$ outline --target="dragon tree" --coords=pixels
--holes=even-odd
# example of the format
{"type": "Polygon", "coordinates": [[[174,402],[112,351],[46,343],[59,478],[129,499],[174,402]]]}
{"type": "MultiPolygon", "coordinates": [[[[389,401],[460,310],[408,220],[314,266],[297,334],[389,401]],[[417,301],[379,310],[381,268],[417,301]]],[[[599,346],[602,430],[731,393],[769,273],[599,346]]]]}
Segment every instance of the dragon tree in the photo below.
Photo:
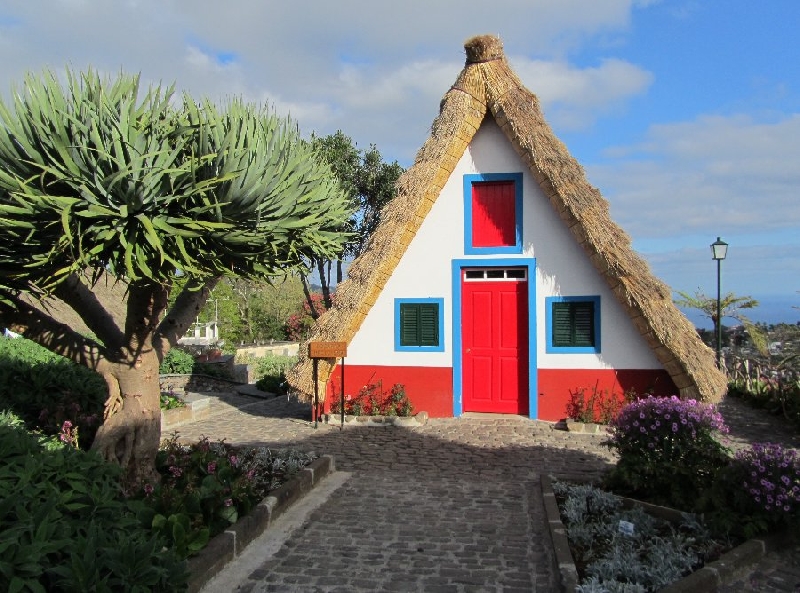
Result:
{"type": "Polygon", "coordinates": [[[327,166],[299,136],[296,124],[267,108],[232,99],[219,106],[207,100],[197,101],[160,84],[143,89],[139,76],[102,77],[94,71],[76,73],[68,70],[61,80],[52,72],[28,76],[7,102],[0,101],[0,324],[101,375],[109,388],[103,421],[91,448],[125,468],[129,481],[154,480],[154,461],[160,439],[159,366],[164,355],[182,338],[217,283],[226,276],[266,280],[301,269],[312,259],[340,254],[347,237],[337,231],[350,217],[349,203],[327,166]],[[177,299],[168,298],[178,276],[184,276],[177,299]]]}

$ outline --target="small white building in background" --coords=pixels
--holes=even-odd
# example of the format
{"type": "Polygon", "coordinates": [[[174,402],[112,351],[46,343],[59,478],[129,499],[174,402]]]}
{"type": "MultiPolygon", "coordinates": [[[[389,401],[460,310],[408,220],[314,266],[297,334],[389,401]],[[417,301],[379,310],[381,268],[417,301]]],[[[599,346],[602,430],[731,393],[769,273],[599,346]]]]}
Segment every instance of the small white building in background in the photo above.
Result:
{"type": "Polygon", "coordinates": [[[185,336],[180,339],[178,343],[185,346],[211,346],[216,345],[220,342],[219,335],[219,324],[215,321],[202,323],[198,322],[194,323],[185,336]]]}

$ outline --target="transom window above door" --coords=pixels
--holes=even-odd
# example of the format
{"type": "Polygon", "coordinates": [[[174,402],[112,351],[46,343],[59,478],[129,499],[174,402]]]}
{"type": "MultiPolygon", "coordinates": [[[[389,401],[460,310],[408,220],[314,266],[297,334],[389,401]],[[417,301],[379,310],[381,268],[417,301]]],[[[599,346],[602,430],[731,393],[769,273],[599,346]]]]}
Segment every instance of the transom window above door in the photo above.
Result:
{"type": "Polygon", "coordinates": [[[522,173],[508,174],[473,174],[464,176],[465,226],[465,253],[470,254],[503,253],[522,253],[522,173]]]}
{"type": "Polygon", "coordinates": [[[527,280],[527,269],[523,267],[514,267],[510,268],[467,268],[463,270],[463,280],[466,282],[507,281],[523,281],[527,280]]]}

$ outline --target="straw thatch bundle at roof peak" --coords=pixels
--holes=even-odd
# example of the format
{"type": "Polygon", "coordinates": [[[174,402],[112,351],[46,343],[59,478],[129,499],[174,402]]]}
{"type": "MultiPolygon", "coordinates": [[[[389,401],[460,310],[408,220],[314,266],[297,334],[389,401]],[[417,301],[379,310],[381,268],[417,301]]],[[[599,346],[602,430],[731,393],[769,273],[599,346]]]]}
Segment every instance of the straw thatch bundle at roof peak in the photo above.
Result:
{"type": "Polygon", "coordinates": [[[467,40],[464,45],[466,56],[466,63],[479,63],[504,58],[503,44],[499,38],[491,35],[483,35],[473,37],[467,40]]]}
{"type": "MultiPolygon", "coordinates": [[[[350,341],[369,312],[485,117],[494,119],[574,237],[672,379],[682,396],[717,402],[726,389],[726,378],[715,366],[713,352],[703,344],[691,322],[673,305],[670,289],[653,275],[645,261],[632,249],[630,238],[610,217],[607,201],[587,181],[583,170],[545,121],[536,96],[527,89],[508,65],[499,37],[484,35],[471,38],[465,43],[466,63],[453,86],[441,100],[440,113],[431,127],[431,134],[417,154],[414,164],[398,179],[398,194],[382,211],[381,222],[363,254],[351,265],[347,280],[338,287],[336,305],[316,322],[310,341],[350,341]]],[[[289,384],[308,401],[313,395],[312,364],[301,349],[301,360],[288,374],[289,384]]],[[[320,361],[320,385],[328,379],[333,362],[320,361]]]]}

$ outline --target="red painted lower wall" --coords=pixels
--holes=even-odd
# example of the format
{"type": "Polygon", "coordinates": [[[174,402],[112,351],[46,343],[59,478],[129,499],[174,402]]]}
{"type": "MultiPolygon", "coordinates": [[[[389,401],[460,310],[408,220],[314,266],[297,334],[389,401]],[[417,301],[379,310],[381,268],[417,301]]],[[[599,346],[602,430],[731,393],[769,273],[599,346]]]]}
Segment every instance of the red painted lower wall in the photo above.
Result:
{"type": "MultiPolygon", "coordinates": [[[[389,392],[394,384],[402,384],[409,399],[413,406],[413,414],[424,410],[432,417],[453,417],[453,395],[452,367],[410,367],[388,366],[361,366],[345,364],[345,394],[355,395],[367,384],[380,384],[384,392],[389,392]]],[[[331,397],[341,397],[341,365],[338,365],[328,382],[324,412],[329,412],[331,397]]]]}
{"type": "MultiPolygon", "coordinates": [[[[679,392],[665,370],[539,369],[538,374],[538,404],[536,419],[555,421],[565,418],[572,391],[583,389],[588,397],[595,389],[620,396],[631,389],[638,394],[674,395],[679,392]]],[[[453,417],[453,392],[452,367],[406,367],[345,365],[345,377],[344,394],[356,395],[367,384],[380,384],[383,392],[389,392],[394,384],[402,384],[415,412],[426,411],[432,417],[453,417]]],[[[334,371],[328,383],[324,411],[329,412],[332,397],[341,397],[341,364],[334,371]]]]}
{"type": "Polygon", "coordinates": [[[566,410],[572,393],[582,388],[588,398],[595,390],[621,397],[626,391],[633,391],[640,396],[649,393],[661,396],[677,395],[678,391],[666,371],[655,369],[606,370],[588,369],[539,369],[538,374],[538,418],[542,420],[556,421],[566,418],[566,410]]]}

